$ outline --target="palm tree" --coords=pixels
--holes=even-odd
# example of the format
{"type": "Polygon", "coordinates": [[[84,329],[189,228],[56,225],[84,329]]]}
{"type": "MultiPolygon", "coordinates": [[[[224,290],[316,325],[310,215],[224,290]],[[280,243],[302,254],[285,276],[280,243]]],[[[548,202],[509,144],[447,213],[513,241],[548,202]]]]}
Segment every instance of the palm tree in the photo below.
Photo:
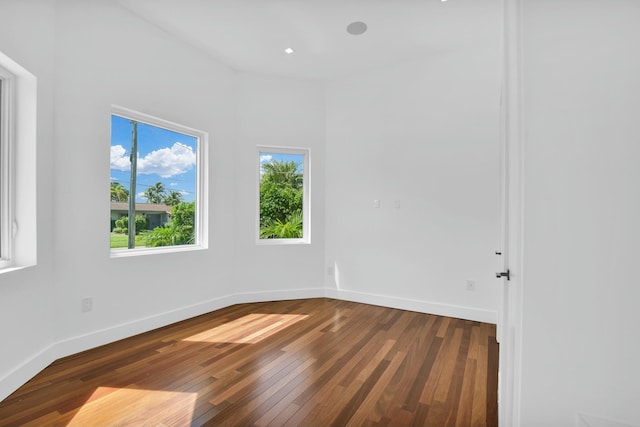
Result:
{"type": "Polygon", "coordinates": [[[128,202],[129,192],[121,183],[113,181],[115,182],[111,182],[110,189],[111,202],[128,202]]]}
{"type": "Polygon", "coordinates": [[[164,203],[169,206],[174,206],[182,202],[183,198],[183,195],[179,192],[175,191],[171,191],[165,198],[164,196],[164,203]]]}
{"type": "Polygon", "coordinates": [[[147,188],[144,193],[144,198],[146,198],[148,203],[153,203],[158,204],[163,202],[165,198],[166,188],[162,182],[156,182],[154,185],[147,188]]]}
{"type": "Polygon", "coordinates": [[[263,164],[262,167],[264,173],[262,177],[263,180],[268,180],[279,185],[288,185],[295,189],[301,188],[303,183],[303,174],[298,171],[298,165],[293,161],[280,161],[274,160],[270,162],[263,164]]]}

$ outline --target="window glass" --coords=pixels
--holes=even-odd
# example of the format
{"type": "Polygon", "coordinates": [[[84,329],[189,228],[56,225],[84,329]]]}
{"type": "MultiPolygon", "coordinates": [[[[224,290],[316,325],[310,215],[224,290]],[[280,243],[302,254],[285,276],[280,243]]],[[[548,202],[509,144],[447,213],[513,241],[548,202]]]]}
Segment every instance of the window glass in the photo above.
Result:
{"type": "Polygon", "coordinates": [[[171,247],[197,244],[202,240],[198,228],[198,218],[202,216],[199,195],[200,172],[198,159],[200,154],[201,136],[174,128],[177,126],[152,124],[130,114],[112,114],[111,121],[110,183],[110,246],[112,250],[171,247]]]}
{"type": "Polygon", "coordinates": [[[298,241],[308,241],[308,209],[307,205],[308,195],[307,176],[307,163],[308,150],[282,149],[278,150],[265,148],[259,151],[259,227],[258,238],[263,241],[268,240],[279,241],[283,240],[298,241]]]}

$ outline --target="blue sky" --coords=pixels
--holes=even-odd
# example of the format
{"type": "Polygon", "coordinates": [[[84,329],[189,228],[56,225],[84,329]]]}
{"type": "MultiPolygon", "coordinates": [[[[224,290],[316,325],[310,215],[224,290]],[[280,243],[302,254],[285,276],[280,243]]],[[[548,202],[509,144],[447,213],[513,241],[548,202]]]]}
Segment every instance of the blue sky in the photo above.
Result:
{"type": "Polygon", "coordinates": [[[298,171],[303,173],[303,165],[304,155],[300,154],[286,154],[268,151],[260,151],[260,164],[268,163],[274,160],[283,162],[294,161],[298,166],[298,171]]]}
{"type": "MultiPolygon", "coordinates": [[[[142,123],[138,123],[138,158],[136,196],[136,202],[147,202],[141,195],[148,187],[152,186],[157,182],[162,182],[167,190],[181,192],[184,201],[193,201],[196,197],[196,150],[197,138],[142,123]]],[[[112,115],[111,148],[111,181],[121,182],[130,191],[130,170],[131,136],[132,126],[129,119],[112,115]]]]}

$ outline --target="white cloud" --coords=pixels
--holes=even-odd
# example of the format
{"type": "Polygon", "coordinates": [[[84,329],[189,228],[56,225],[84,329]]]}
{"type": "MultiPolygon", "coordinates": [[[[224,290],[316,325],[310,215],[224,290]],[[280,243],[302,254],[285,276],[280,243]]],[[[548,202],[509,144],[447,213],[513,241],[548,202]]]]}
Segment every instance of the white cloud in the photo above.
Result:
{"type": "Polygon", "coordinates": [[[176,186],[179,184],[176,182],[171,182],[170,181],[169,186],[176,186]]]}
{"type": "Polygon", "coordinates": [[[138,174],[151,174],[155,173],[164,178],[170,177],[184,173],[196,164],[196,156],[192,148],[179,142],[175,142],[172,147],[155,150],[148,154],[143,158],[138,160],[138,174]]]}
{"type": "MultiPolygon", "coordinates": [[[[142,158],[138,158],[137,167],[138,174],[157,174],[164,178],[170,177],[184,173],[193,167],[196,163],[196,156],[192,148],[176,141],[173,146],[152,151],[142,158]]],[[[111,146],[111,168],[122,171],[126,171],[130,170],[130,161],[125,149],[121,145],[111,146]]]]}
{"type": "Polygon", "coordinates": [[[122,171],[126,171],[130,170],[130,160],[128,155],[126,155],[126,149],[121,145],[114,145],[116,146],[111,146],[110,157],[111,168],[122,171]]]}

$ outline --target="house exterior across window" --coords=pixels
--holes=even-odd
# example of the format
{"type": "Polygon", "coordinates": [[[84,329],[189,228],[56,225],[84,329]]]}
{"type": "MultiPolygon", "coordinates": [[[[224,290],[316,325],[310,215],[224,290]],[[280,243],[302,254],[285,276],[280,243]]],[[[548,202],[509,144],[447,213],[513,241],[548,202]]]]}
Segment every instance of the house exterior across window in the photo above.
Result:
{"type": "MultiPolygon", "coordinates": [[[[147,221],[147,227],[151,229],[165,226],[170,220],[171,207],[161,203],[136,203],[135,207],[136,215],[141,215],[145,217],[147,221]]],[[[128,216],[128,202],[111,202],[111,232],[115,227],[115,221],[121,218],[128,216]]]]}

